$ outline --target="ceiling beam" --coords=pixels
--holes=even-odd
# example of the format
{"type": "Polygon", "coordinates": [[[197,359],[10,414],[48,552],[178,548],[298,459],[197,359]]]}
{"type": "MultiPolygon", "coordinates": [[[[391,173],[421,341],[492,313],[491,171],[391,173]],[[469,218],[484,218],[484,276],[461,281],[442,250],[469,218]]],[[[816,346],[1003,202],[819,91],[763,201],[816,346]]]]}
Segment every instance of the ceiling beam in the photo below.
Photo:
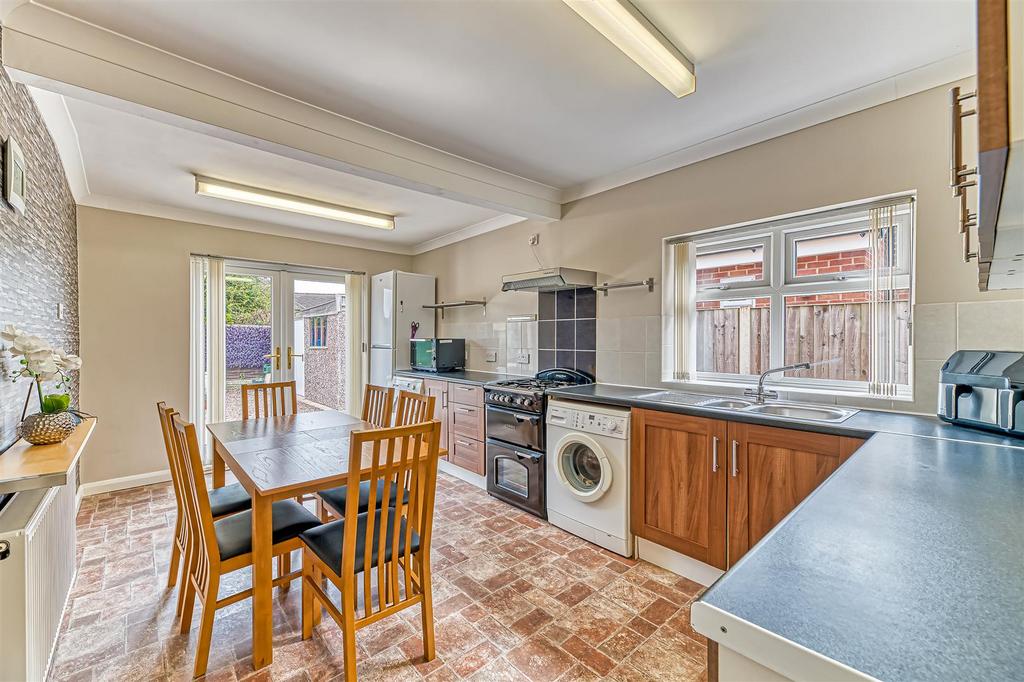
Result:
{"type": "Polygon", "coordinates": [[[527,218],[558,221],[562,213],[558,189],[438,150],[256,85],[31,2],[8,8],[3,18],[2,61],[13,77],[36,87],[95,102],[327,168],[527,218]]]}

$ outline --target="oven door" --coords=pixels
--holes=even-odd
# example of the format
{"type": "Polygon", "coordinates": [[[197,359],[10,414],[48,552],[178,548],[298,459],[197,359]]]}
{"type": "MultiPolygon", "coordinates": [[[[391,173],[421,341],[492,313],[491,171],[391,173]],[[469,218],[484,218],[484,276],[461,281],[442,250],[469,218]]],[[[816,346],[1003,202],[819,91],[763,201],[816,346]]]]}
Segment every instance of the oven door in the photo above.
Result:
{"type": "Polygon", "coordinates": [[[488,438],[486,445],[486,458],[487,490],[493,496],[519,508],[546,519],[546,484],[544,454],[523,448],[517,448],[488,438]]]}
{"type": "Polygon", "coordinates": [[[544,420],[542,415],[533,414],[489,405],[486,408],[486,435],[488,439],[496,439],[515,445],[540,451],[544,451],[544,420]]]}

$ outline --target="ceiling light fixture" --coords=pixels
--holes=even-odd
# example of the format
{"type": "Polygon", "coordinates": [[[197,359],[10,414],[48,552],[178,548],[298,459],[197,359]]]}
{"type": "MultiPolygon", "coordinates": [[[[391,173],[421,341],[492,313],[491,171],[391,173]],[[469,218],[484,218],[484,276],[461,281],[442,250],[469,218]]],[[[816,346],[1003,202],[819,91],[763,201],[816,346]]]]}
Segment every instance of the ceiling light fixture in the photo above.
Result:
{"type": "Polygon", "coordinates": [[[571,8],[625,54],[678,98],[692,93],[695,89],[695,74],[693,64],[628,0],[562,0],[571,8]]]}
{"type": "Polygon", "coordinates": [[[343,222],[390,230],[395,229],[395,216],[372,212],[321,201],[313,199],[196,175],[196,194],[297,213],[343,222]]]}

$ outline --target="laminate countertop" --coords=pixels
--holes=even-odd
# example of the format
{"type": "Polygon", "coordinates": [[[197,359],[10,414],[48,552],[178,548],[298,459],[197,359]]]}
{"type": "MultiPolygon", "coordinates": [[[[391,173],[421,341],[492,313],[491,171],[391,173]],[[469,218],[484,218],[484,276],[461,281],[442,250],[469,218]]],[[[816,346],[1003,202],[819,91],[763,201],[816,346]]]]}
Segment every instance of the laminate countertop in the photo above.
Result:
{"type": "Polygon", "coordinates": [[[978,680],[1024,680],[1024,440],[949,425],[935,418],[863,410],[841,424],[812,423],[644,399],[654,390],[596,384],[549,392],[559,398],[653,409],[867,438],[867,442],[694,603],[691,618],[696,629],[717,642],[791,679],[978,680]]]}
{"type": "Polygon", "coordinates": [[[524,378],[519,375],[486,372],[473,370],[461,370],[441,372],[434,372],[410,369],[411,370],[397,370],[393,373],[399,376],[410,377],[479,385],[495,381],[519,378],[524,378]]]}

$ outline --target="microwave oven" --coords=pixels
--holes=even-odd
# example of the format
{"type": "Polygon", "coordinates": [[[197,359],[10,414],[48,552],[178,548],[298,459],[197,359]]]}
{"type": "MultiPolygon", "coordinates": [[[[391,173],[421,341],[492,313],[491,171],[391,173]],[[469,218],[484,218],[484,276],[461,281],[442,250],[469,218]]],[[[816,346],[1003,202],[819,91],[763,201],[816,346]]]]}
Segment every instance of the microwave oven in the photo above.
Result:
{"type": "Polygon", "coordinates": [[[465,340],[460,338],[427,338],[425,339],[410,339],[410,364],[413,369],[436,372],[454,371],[465,367],[465,340]]]}

